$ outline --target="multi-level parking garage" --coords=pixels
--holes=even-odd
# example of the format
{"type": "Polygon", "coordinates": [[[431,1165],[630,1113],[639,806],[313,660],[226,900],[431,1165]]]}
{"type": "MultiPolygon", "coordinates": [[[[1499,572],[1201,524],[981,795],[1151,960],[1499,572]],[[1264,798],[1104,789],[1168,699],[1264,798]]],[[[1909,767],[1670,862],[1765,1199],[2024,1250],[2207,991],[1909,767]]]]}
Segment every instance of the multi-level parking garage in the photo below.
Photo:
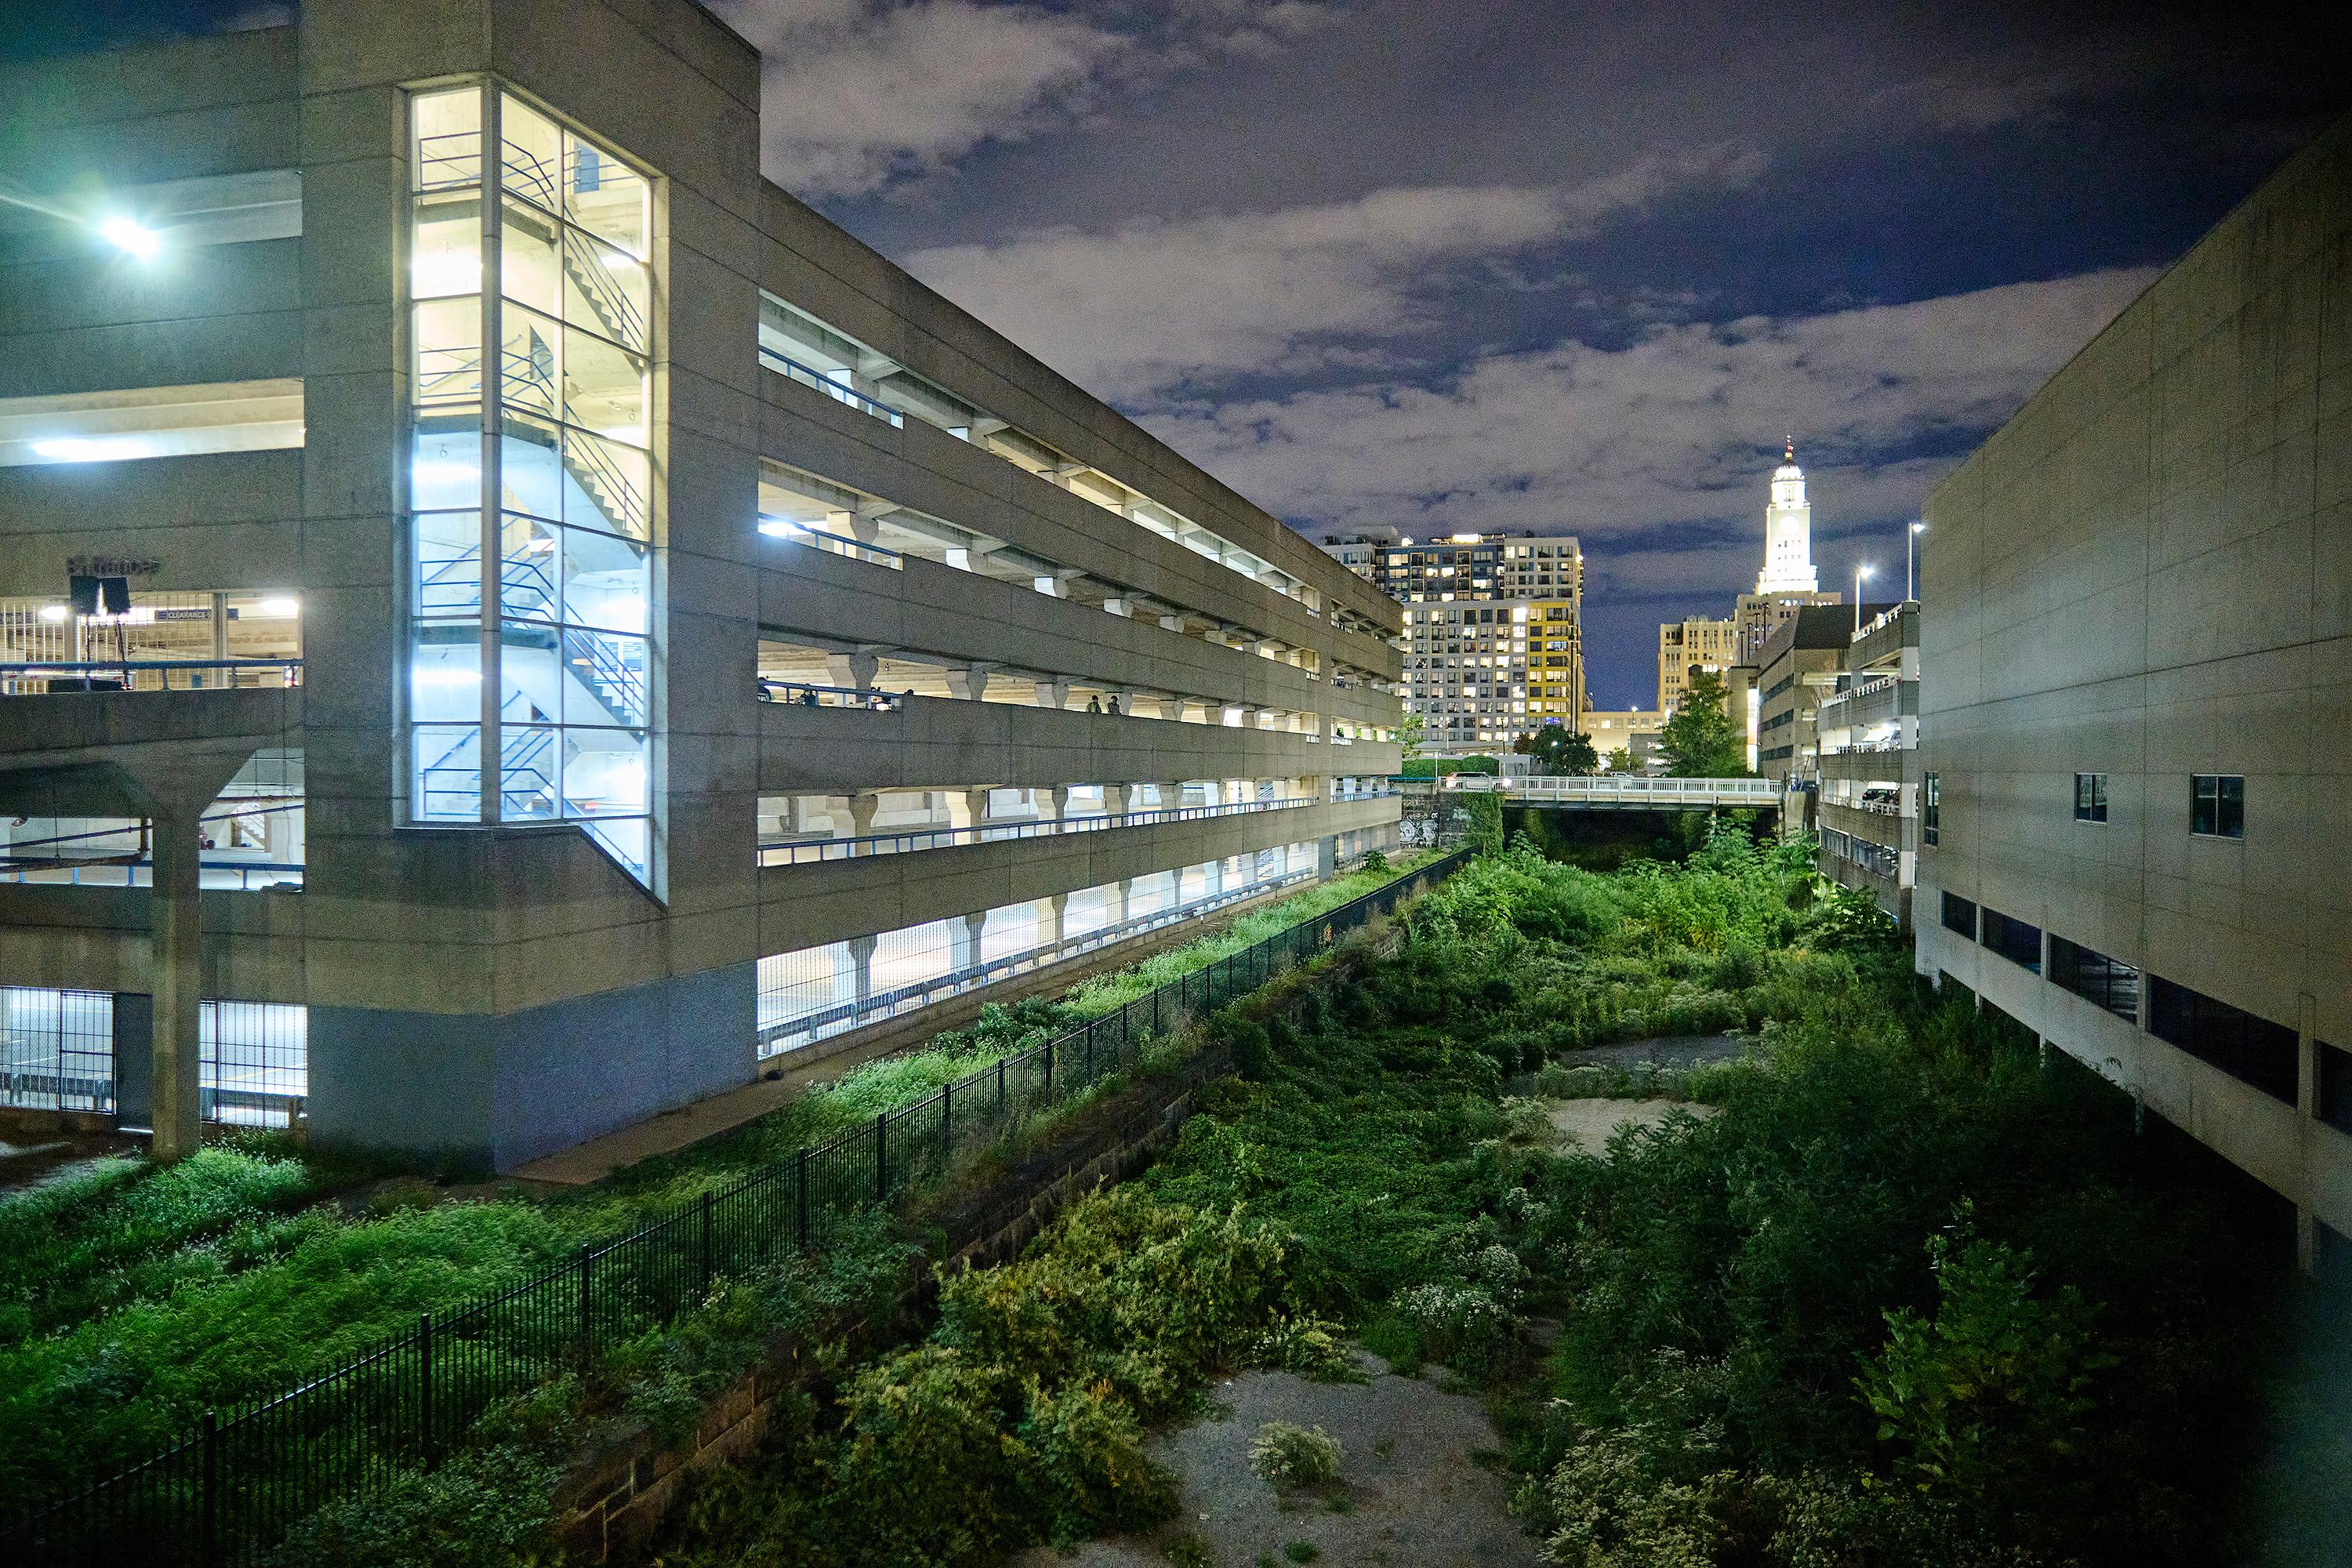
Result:
{"type": "Polygon", "coordinates": [[[304,1121],[314,1137],[439,1148],[507,1166],[753,1078],[767,1057],[845,1040],[879,1019],[1303,879],[1395,838],[1396,610],[1378,591],[760,176],[756,54],[687,0],[483,0],[467,6],[307,0],[298,25],[58,63],[0,80],[8,154],[0,245],[0,955],[6,1103],[110,1113],[184,1148],[195,1118],[304,1121]]]}

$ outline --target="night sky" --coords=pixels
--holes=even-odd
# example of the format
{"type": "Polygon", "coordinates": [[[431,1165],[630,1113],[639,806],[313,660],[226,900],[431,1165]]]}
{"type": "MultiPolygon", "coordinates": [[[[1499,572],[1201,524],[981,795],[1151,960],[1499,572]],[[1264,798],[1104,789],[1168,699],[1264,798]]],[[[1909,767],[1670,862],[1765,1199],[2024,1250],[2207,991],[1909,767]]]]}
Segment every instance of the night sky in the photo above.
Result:
{"type": "MultiPolygon", "coordinates": [[[[1903,529],[1929,487],[2174,258],[2352,100],[2352,7],[1862,4],[1643,5],[1467,0],[1213,0],[1052,5],[950,0],[719,0],[715,8],[767,53],[765,168],[775,178],[1308,534],[1387,524],[1407,533],[1565,526],[1586,543],[1591,688],[1603,707],[1651,703],[1657,621],[1726,610],[1759,565],[1767,475],[1790,431],[1811,481],[1816,562],[1832,587],[1864,558],[1900,576],[1903,529]]],[[[12,54],[84,47],[152,33],[283,18],[283,6],[18,0],[0,29],[12,54]]]]}

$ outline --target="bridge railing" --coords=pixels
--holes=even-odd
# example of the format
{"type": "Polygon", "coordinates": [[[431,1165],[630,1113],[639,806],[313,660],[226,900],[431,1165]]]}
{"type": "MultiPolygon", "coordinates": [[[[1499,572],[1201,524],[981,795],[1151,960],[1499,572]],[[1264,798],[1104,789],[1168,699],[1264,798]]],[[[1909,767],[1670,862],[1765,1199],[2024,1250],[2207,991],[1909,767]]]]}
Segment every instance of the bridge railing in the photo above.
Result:
{"type": "Polygon", "coordinates": [[[1502,789],[1514,797],[1573,804],[1653,805],[1662,807],[1697,805],[1777,805],[1781,787],[1774,781],[1763,778],[1691,778],[1623,774],[1603,774],[1593,776],[1535,776],[1500,781],[1502,789]]]}

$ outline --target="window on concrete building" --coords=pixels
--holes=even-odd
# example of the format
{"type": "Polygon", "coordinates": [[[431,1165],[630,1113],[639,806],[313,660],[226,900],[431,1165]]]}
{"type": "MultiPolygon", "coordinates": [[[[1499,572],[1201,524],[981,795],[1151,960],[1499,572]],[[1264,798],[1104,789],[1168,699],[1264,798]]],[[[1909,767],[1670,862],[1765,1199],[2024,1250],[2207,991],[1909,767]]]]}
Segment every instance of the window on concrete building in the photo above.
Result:
{"type": "Polygon", "coordinates": [[[2325,1042],[2315,1042],[2317,1069],[2317,1119],[2345,1132],[2352,1132],[2352,1055],[2325,1042]]]}
{"type": "Polygon", "coordinates": [[[1978,938],[1978,906],[1972,901],[1946,891],[1941,896],[1941,922],[1947,929],[1958,933],[1972,942],[1978,938]]]}
{"type": "Polygon", "coordinates": [[[2074,818],[2078,821],[2102,823],[2108,821],[2107,789],[2107,775],[2104,773],[2079,773],[2074,774],[2074,818]]]}
{"type": "Polygon", "coordinates": [[[2162,978],[2151,975],[2147,1027],[2151,1033],[2211,1066],[2288,1104],[2298,1102],[2299,1044],[2296,1031],[2162,978]]]}
{"type": "Polygon", "coordinates": [[[2000,955],[2037,974],[2042,973],[2042,929],[1986,908],[1981,910],[1981,943],[2000,955]]]}
{"type": "Polygon", "coordinates": [[[2192,835],[2235,838],[2243,838],[2244,778],[2239,775],[2195,775],[2192,779],[2192,835]]]}
{"type": "Polygon", "coordinates": [[[1924,774],[1921,801],[1921,837],[1924,843],[1930,846],[1939,844],[1940,820],[1940,775],[1931,772],[1924,774]]]}
{"type": "Polygon", "coordinates": [[[2049,980],[2126,1021],[2137,1022],[2142,976],[2137,968],[2052,933],[2049,943],[2049,980]]]}

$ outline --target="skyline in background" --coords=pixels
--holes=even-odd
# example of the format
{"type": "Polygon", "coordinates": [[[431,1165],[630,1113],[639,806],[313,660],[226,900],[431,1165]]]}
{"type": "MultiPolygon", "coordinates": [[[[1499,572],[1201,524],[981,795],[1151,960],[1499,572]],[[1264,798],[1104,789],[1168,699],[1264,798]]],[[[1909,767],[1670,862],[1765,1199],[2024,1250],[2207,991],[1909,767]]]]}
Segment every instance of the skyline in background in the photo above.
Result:
{"type": "MultiPolygon", "coordinates": [[[[1901,579],[1904,532],[1928,489],[2231,205],[2352,101],[2337,68],[2352,22],[2285,8],[2242,7],[2220,29],[2210,9],[1875,5],[1729,6],[1707,15],[1518,0],[1209,0],[1057,5],[950,0],[714,0],[714,9],[765,53],[766,173],[1302,531],[1567,530],[1587,549],[1587,654],[1596,706],[1644,707],[1653,699],[1658,623],[1724,613],[1761,565],[1768,479],[1790,434],[1809,479],[1822,586],[1851,593],[1854,562],[1875,561],[1879,593],[1901,579]]],[[[287,19],[290,9],[227,0],[40,0],[12,11],[5,48],[33,55],[287,19]]]]}

